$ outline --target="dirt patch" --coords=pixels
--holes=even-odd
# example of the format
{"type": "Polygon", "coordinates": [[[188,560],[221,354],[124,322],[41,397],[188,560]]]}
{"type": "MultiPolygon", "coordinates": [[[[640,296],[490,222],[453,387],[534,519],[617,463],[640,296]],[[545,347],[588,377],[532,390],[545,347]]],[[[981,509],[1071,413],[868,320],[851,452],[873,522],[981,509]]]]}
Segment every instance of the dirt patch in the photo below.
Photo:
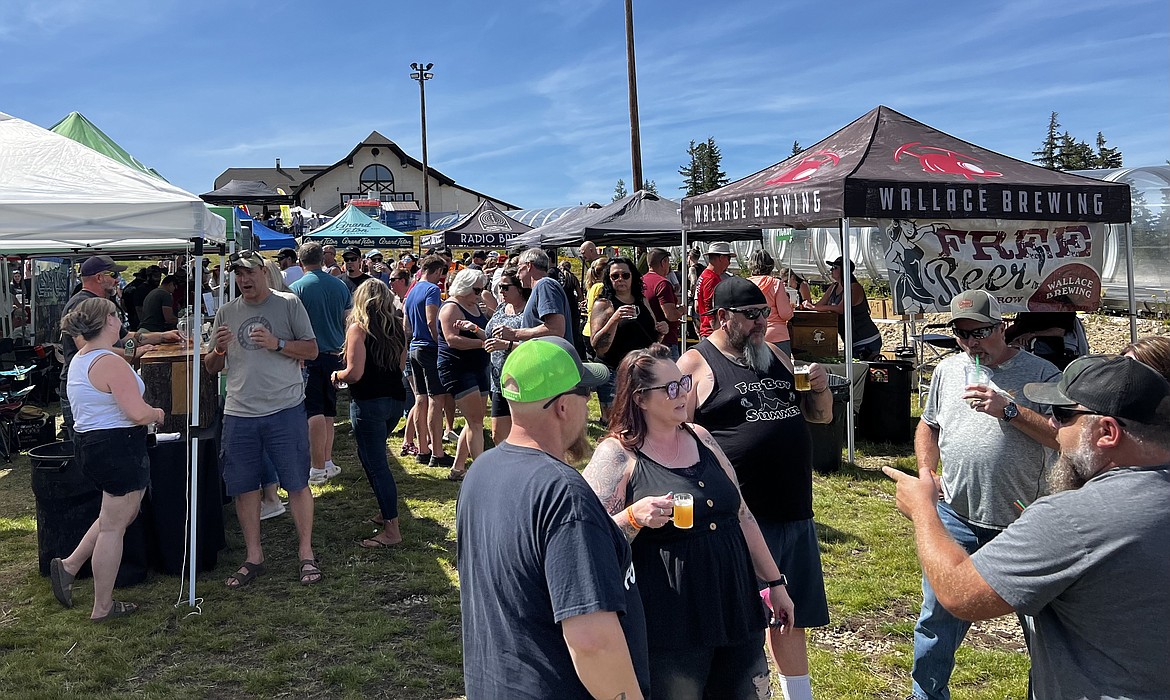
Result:
{"type": "MultiPolygon", "coordinates": [[[[918,603],[900,602],[891,607],[856,615],[840,620],[828,627],[815,629],[811,635],[811,642],[818,646],[838,652],[848,651],[861,653],[871,658],[893,652],[897,644],[912,642],[912,634],[903,631],[911,628],[919,613],[918,603]]],[[[1027,653],[1027,648],[1017,619],[1011,615],[990,620],[973,623],[963,643],[975,649],[1027,653]]]]}

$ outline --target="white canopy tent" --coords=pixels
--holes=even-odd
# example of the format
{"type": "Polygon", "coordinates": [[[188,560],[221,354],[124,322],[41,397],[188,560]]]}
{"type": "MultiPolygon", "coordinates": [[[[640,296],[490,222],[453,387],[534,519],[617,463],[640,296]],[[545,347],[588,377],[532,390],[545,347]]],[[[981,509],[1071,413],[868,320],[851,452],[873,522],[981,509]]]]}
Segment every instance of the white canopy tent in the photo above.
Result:
{"type": "MultiPolygon", "coordinates": [[[[162,252],[187,252],[194,255],[193,269],[201,269],[204,243],[222,244],[225,239],[226,221],[211,212],[200,198],[173,185],[129,167],[76,141],[0,112],[0,255],[47,255],[68,256],[162,252]]],[[[197,469],[199,462],[199,439],[190,439],[188,543],[189,553],[196,552],[197,469]]],[[[190,386],[191,420],[198,422],[201,333],[193,333],[190,386]]],[[[195,606],[195,563],[189,556],[188,603],[195,606]]],[[[195,294],[194,318],[202,317],[201,295],[195,294]]]]}

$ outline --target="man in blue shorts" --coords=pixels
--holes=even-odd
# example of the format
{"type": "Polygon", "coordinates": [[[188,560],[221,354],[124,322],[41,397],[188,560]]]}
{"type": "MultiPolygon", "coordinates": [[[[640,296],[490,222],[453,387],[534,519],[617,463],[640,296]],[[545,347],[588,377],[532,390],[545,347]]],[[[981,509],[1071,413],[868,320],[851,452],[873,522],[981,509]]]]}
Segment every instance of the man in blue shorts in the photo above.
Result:
{"type": "Polygon", "coordinates": [[[317,358],[317,343],[308,314],[295,294],[272,291],[268,285],[262,256],[256,251],[246,250],[228,256],[229,269],[234,272],[241,296],[221,308],[216,315],[212,352],[205,355],[205,367],[215,374],[227,368],[227,388],[221,444],[224,478],[228,495],[233,496],[246,547],[246,561],[225,582],[229,588],[239,588],[249,584],[266,569],[260,534],[261,492],[266,452],[276,466],[281,485],[287,492],[299,539],[299,579],[302,584],[318,583],[322,576],[312,549],[313,498],[308,486],[309,449],[304,387],[299,361],[317,358]]]}
{"type": "Polygon", "coordinates": [[[411,338],[408,353],[416,400],[415,408],[418,419],[418,442],[420,449],[418,460],[430,467],[452,467],[455,461],[444,453],[442,426],[444,406],[452,399],[439,378],[437,366],[438,360],[439,308],[442,303],[439,285],[447,279],[448,262],[438,255],[425,257],[420,266],[423,277],[410,289],[405,301],[405,327],[407,335],[411,338]]]}

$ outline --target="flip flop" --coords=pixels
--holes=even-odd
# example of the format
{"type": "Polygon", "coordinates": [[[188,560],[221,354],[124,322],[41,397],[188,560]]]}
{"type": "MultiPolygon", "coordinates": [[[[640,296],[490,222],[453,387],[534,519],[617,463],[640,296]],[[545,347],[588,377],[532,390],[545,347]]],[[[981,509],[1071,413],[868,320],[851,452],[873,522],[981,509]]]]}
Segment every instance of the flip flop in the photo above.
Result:
{"type": "Polygon", "coordinates": [[[383,517],[380,514],[367,518],[365,522],[381,526],[385,524],[383,517]]]}
{"type": "Polygon", "coordinates": [[[375,549],[386,548],[390,549],[397,548],[401,543],[390,544],[374,538],[368,538],[361,540],[360,545],[362,548],[371,549],[375,549]]]}
{"type": "Polygon", "coordinates": [[[449,472],[447,476],[447,480],[457,482],[461,482],[465,477],[467,473],[466,469],[462,470],[458,470],[453,467],[449,472]]]}
{"type": "Polygon", "coordinates": [[[264,563],[254,563],[245,561],[240,568],[244,570],[244,573],[237,571],[230,575],[225,582],[225,586],[230,589],[238,589],[246,587],[250,584],[259,576],[266,572],[266,567],[264,563]],[[229,582],[235,581],[234,585],[229,582]]]}
{"type": "Polygon", "coordinates": [[[50,564],[50,578],[52,591],[56,599],[66,608],[73,608],[73,603],[71,593],[71,586],[76,576],[70,574],[66,571],[60,558],[53,558],[50,564]]]}
{"type": "Polygon", "coordinates": [[[299,573],[300,572],[299,580],[302,585],[312,585],[320,582],[323,578],[323,574],[315,559],[304,559],[300,561],[299,573]]]}
{"type": "Polygon", "coordinates": [[[117,618],[126,617],[133,614],[138,611],[139,607],[137,604],[118,601],[114,601],[109,613],[102,617],[96,618],[91,618],[91,622],[102,623],[108,620],[117,618]]]}

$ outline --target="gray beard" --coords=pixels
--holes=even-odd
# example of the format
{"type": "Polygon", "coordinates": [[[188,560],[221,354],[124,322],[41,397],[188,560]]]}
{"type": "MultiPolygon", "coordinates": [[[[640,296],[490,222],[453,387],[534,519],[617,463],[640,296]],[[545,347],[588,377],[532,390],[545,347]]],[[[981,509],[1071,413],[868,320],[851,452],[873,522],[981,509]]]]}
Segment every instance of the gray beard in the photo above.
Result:
{"type": "Polygon", "coordinates": [[[752,340],[750,333],[742,333],[727,327],[728,345],[742,353],[745,366],[754,372],[759,373],[765,372],[769,369],[774,357],[766,341],[762,338],[757,342],[752,340]]]}
{"type": "Polygon", "coordinates": [[[1101,458],[1093,451],[1086,438],[1087,434],[1083,429],[1078,444],[1073,450],[1061,453],[1051,472],[1049,479],[1050,490],[1054,493],[1079,489],[1089,480],[1098,474],[1103,466],[1101,458]]]}

